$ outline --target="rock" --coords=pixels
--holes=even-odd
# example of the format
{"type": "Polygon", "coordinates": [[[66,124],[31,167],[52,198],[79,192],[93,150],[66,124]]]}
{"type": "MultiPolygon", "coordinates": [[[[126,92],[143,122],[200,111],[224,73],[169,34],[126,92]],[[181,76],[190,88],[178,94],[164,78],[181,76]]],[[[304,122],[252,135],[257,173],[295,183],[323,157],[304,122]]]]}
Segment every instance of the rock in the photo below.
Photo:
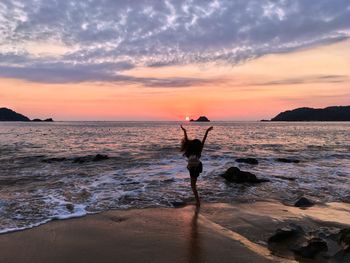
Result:
{"type": "Polygon", "coordinates": [[[331,258],[330,262],[333,263],[349,263],[350,261],[350,248],[346,249],[343,249],[339,251],[332,257],[331,258]]]}
{"type": "Polygon", "coordinates": [[[89,157],[87,156],[83,156],[81,157],[77,157],[73,158],[73,163],[81,163],[79,164],[87,162],[89,159],[89,157]]]}
{"type": "Polygon", "coordinates": [[[304,197],[302,197],[293,205],[296,207],[300,207],[304,208],[313,206],[314,204],[313,202],[308,199],[304,197]]]}
{"type": "Polygon", "coordinates": [[[257,159],[253,158],[239,158],[235,160],[237,161],[235,162],[241,163],[245,163],[249,164],[256,165],[259,163],[257,159]]]}
{"type": "Polygon", "coordinates": [[[34,119],[33,118],[32,122],[53,122],[53,119],[51,118],[49,118],[42,120],[38,118],[34,119]]]}
{"type": "Polygon", "coordinates": [[[92,160],[93,161],[95,162],[105,160],[110,158],[106,155],[100,154],[98,154],[94,156],[92,160]]]}
{"type": "Polygon", "coordinates": [[[304,233],[303,229],[299,226],[294,226],[292,227],[288,227],[277,229],[274,235],[273,235],[268,239],[268,243],[281,242],[291,238],[296,237],[304,233]]]}
{"type": "Polygon", "coordinates": [[[328,251],[328,247],[327,242],[320,238],[311,238],[313,239],[309,240],[307,245],[297,248],[292,249],[293,252],[298,255],[307,258],[313,258],[319,253],[324,251],[328,251]]]}
{"type": "Polygon", "coordinates": [[[67,211],[68,210],[71,212],[75,211],[74,210],[74,205],[70,203],[66,204],[67,211]]]}
{"type": "Polygon", "coordinates": [[[205,116],[201,116],[196,120],[191,119],[190,121],[193,122],[210,122],[210,120],[205,116]]]}
{"type": "Polygon", "coordinates": [[[0,121],[23,121],[27,122],[31,120],[27,117],[12,110],[7,108],[0,108],[0,121]]]}
{"type": "Polygon", "coordinates": [[[348,229],[342,229],[339,233],[338,243],[344,247],[345,249],[350,248],[350,228],[346,228],[348,229]]]}
{"type": "Polygon", "coordinates": [[[300,161],[295,159],[280,158],[277,158],[276,160],[277,162],[290,163],[300,163],[300,161]]]}
{"type": "Polygon", "coordinates": [[[267,182],[270,180],[263,179],[259,179],[253,174],[249,172],[243,171],[236,167],[230,167],[223,175],[222,173],[222,177],[226,179],[227,181],[237,183],[256,183],[267,182]]]}
{"type": "Polygon", "coordinates": [[[175,202],[171,202],[171,203],[174,208],[179,208],[183,207],[187,205],[187,203],[183,201],[173,201],[175,202]]]}

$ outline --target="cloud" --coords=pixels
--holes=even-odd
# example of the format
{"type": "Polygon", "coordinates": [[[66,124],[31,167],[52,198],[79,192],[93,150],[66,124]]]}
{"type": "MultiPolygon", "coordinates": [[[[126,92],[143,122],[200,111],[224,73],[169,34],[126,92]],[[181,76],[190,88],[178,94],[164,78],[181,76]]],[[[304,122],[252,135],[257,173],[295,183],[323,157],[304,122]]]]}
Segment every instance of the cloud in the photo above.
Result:
{"type": "Polygon", "coordinates": [[[108,69],[114,68],[115,64],[101,65],[81,65],[77,66],[55,64],[51,65],[47,65],[44,67],[16,67],[0,66],[0,71],[2,76],[8,78],[18,78],[33,82],[58,84],[63,83],[97,82],[109,82],[117,84],[131,85],[131,84],[154,88],[165,87],[163,88],[172,87],[185,87],[213,82],[213,80],[194,78],[183,78],[179,77],[165,78],[156,78],[136,77],[125,75],[109,73],[108,69]]]}
{"type": "Polygon", "coordinates": [[[283,79],[270,81],[253,83],[248,84],[248,85],[255,86],[265,86],[284,85],[296,85],[300,84],[321,83],[338,83],[349,82],[350,80],[349,76],[343,75],[319,75],[317,76],[308,76],[292,78],[283,79]]]}
{"type": "MultiPolygon", "coordinates": [[[[123,71],[138,66],[154,67],[212,62],[236,64],[268,54],[274,53],[289,52],[301,48],[344,40],[350,36],[350,2],[346,0],[274,0],[180,0],[174,1],[166,0],[140,0],[136,1],[118,0],[88,1],[84,0],[66,1],[42,0],[2,0],[0,4],[0,63],[1,69],[0,76],[9,76],[37,81],[53,83],[87,81],[111,81],[132,77],[124,76],[123,71]],[[46,50],[47,55],[39,53],[40,49],[46,50]]],[[[192,81],[178,79],[174,82],[162,80],[151,81],[144,85],[162,84],[187,85],[192,81]]]]}

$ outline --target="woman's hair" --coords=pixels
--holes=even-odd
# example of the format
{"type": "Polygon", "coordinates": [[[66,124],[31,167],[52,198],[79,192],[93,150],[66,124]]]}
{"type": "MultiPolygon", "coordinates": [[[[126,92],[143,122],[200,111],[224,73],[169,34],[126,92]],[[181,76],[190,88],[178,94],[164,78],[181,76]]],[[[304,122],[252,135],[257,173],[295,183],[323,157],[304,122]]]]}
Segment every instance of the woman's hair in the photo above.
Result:
{"type": "Polygon", "coordinates": [[[184,137],[181,142],[181,152],[183,152],[183,155],[187,157],[187,158],[191,156],[192,155],[199,157],[201,156],[202,148],[202,142],[198,139],[190,140],[186,140],[184,137]]]}

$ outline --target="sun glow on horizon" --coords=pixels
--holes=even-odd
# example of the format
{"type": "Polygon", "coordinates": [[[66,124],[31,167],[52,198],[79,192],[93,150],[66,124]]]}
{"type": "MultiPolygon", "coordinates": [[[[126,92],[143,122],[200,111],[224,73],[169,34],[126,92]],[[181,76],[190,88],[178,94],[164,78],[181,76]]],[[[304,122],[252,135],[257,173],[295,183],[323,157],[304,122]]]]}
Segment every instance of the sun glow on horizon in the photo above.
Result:
{"type": "Polygon", "coordinates": [[[70,83],[44,83],[12,78],[0,78],[0,94],[1,106],[6,106],[24,114],[31,118],[46,118],[51,117],[57,120],[164,120],[190,121],[191,117],[206,115],[213,120],[255,120],[271,118],[281,111],[307,106],[312,107],[324,107],[334,105],[348,105],[350,95],[348,87],[350,82],[350,67],[349,60],[343,55],[349,53],[350,41],[346,40],[335,44],[320,46],[306,50],[290,53],[265,56],[234,67],[225,65],[217,66],[206,64],[206,68],[198,65],[170,66],[158,68],[135,68],[124,73],[139,79],[152,79],[156,78],[165,79],[190,79],[194,76],[204,82],[194,82],[182,87],[151,87],[135,83],[92,82],[70,83]]]}

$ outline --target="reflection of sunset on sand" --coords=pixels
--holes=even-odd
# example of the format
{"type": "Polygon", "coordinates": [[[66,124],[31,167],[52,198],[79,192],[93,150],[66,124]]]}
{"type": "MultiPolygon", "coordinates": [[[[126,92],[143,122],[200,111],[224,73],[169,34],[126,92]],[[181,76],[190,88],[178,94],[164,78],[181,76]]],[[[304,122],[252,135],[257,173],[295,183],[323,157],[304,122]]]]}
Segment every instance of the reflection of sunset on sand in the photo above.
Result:
{"type": "Polygon", "coordinates": [[[198,230],[198,216],[200,211],[200,207],[196,207],[192,210],[194,210],[190,225],[190,232],[188,240],[189,240],[188,261],[188,263],[198,263],[203,262],[200,257],[201,251],[201,245],[200,234],[198,230]]]}

